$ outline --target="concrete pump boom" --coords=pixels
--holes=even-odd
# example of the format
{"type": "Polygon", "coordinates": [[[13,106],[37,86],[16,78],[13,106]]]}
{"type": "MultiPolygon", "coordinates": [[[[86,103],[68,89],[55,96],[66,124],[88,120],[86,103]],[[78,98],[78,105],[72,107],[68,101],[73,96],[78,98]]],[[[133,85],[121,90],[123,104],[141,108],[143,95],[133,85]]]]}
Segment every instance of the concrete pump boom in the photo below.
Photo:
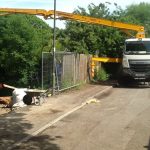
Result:
{"type": "MultiPolygon", "coordinates": [[[[138,32],[136,34],[136,38],[144,38],[145,36],[145,34],[144,27],[142,26],[130,24],[114,21],[109,20],[105,19],[97,18],[86,16],[79,15],[65,12],[57,11],[56,10],[56,15],[59,19],[68,20],[72,20],[86,23],[90,24],[94,24],[107,26],[116,28],[129,31],[128,30],[134,31],[138,32]]],[[[17,14],[25,14],[36,15],[40,15],[44,17],[46,20],[49,16],[50,17],[52,18],[54,14],[54,11],[52,10],[47,11],[42,9],[23,9],[5,8],[0,8],[0,12],[10,13],[17,14]]]]}

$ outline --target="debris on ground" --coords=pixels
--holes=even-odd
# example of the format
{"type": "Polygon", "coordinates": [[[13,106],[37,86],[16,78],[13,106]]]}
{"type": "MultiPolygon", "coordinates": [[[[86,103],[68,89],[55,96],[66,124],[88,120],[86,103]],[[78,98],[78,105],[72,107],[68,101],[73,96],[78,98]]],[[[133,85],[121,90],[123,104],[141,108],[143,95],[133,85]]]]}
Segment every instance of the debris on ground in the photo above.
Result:
{"type": "Polygon", "coordinates": [[[14,90],[15,89],[17,88],[13,86],[11,86],[6,84],[0,83],[0,89],[6,88],[14,90]]]}
{"type": "Polygon", "coordinates": [[[23,101],[24,96],[26,95],[25,90],[27,89],[19,89],[17,88],[13,91],[12,96],[13,107],[25,107],[26,105],[23,101]]]}
{"type": "Polygon", "coordinates": [[[13,108],[20,107],[24,107],[28,105],[31,105],[33,103],[36,105],[40,105],[45,101],[45,97],[50,96],[49,89],[47,90],[32,89],[22,88],[16,88],[16,87],[5,84],[0,83],[0,89],[7,88],[12,90],[11,98],[7,96],[6,97],[2,96],[0,100],[0,104],[2,104],[6,106],[7,107],[11,107],[9,108],[15,107],[13,108]]]}
{"type": "Polygon", "coordinates": [[[1,102],[0,104],[6,105],[6,106],[11,108],[14,107],[22,107],[26,106],[23,101],[23,97],[27,94],[24,92],[26,89],[20,89],[13,86],[12,86],[5,84],[0,83],[0,89],[6,88],[11,89],[12,89],[12,93],[11,96],[1,97],[1,102]]]}
{"type": "Polygon", "coordinates": [[[12,105],[12,97],[8,96],[9,97],[0,97],[0,104],[4,105],[6,107],[10,107],[11,109],[12,105]]]}
{"type": "Polygon", "coordinates": [[[100,101],[94,98],[91,99],[87,101],[86,100],[86,104],[95,103],[100,103],[100,101]]]}

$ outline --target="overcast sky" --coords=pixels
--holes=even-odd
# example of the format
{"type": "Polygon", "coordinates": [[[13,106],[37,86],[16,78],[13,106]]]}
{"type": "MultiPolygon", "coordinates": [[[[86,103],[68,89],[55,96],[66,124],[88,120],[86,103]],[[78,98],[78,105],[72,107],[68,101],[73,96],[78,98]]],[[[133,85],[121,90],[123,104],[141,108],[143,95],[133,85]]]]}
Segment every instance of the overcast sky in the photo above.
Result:
{"type": "MultiPolygon", "coordinates": [[[[93,4],[97,5],[101,2],[103,3],[105,2],[116,3],[124,9],[127,6],[132,4],[136,4],[142,2],[149,2],[150,4],[150,0],[56,0],[57,4],[57,10],[68,12],[73,12],[78,6],[82,7],[87,8],[87,6],[91,3],[95,3],[93,4]]],[[[54,0],[0,0],[0,7],[3,8],[28,8],[41,9],[45,9],[49,10],[54,8],[53,7],[54,0]]],[[[64,22],[60,21],[55,24],[59,27],[64,27],[63,23],[64,22]]],[[[50,21],[46,21],[52,26],[53,25],[53,21],[52,20],[48,20],[50,21]]]]}

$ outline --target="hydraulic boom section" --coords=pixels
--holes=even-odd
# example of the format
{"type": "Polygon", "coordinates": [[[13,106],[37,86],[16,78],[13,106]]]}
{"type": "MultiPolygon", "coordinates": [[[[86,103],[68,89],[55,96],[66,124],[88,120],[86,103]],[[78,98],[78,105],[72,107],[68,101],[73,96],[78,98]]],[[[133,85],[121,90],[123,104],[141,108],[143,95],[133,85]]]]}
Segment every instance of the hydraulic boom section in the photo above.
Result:
{"type": "MultiPolygon", "coordinates": [[[[135,31],[137,32],[136,37],[137,38],[144,38],[145,36],[145,34],[144,27],[142,26],[130,24],[114,21],[109,20],[105,19],[97,18],[86,16],[79,15],[65,12],[57,11],[56,10],[56,15],[58,19],[66,20],[70,20],[82,22],[90,24],[94,24],[107,26],[116,28],[126,30],[135,31]]],[[[0,12],[10,13],[17,14],[24,14],[39,15],[43,16],[46,19],[50,17],[53,18],[54,12],[53,10],[45,11],[47,10],[41,9],[22,9],[4,8],[0,8],[0,12]]]]}

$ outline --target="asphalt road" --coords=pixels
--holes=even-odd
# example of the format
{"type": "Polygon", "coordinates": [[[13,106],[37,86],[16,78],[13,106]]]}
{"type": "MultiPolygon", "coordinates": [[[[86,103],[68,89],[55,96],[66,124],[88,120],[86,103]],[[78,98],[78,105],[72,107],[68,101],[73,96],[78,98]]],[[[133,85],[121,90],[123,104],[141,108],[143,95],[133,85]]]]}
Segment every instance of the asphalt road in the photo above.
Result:
{"type": "Polygon", "coordinates": [[[103,96],[98,96],[95,98],[101,102],[97,103],[91,103],[85,106],[81,109],[73,113],[59,122],[53,126],[47,129],[39,135],[31,139],[26,143],[22,144],[18,149],[30,149],[61,150],[150,150],[150,88],[113,88],[112,92],[103,96]],[[38,140],[40,144],[35,144],[38,140]],[[30,147],[26,148],[28,144],[30,147]]]}

